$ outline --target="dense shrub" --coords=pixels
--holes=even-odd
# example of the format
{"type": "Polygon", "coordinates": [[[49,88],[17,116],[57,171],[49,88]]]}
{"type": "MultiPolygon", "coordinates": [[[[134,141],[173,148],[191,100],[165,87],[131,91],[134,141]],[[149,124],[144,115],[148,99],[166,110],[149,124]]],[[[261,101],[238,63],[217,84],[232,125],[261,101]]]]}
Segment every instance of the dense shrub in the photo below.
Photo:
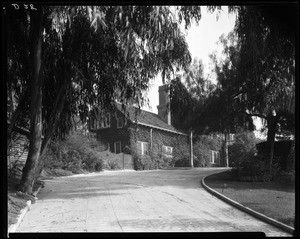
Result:
{"type": "Polygon", "coordinates": [[[294,141],[291,147],[289,154],[287,158],[286,166],[286,170],[287,172],[291,171],[295,171],[295,141],[294,141]]]}
{"type": "Polygon", "coordinates": [[[137,170],[152,170],[157,168],[157,164],[156,160],[151,157],[148,155],[140,155],[135,153],[131,156],[133,156],[134,165],[134,169],[137,170]]]}
{"type": "Polygon", "coordinates": [[[154,158],[155,162],[156,160],[156,164],[159,169],[170,167],[174,167],[175,161],[174,157],[169,157],[162,155],[158,155],[154,156],[154,158]]]}
{"type": "Polygon", "coordinates": [[[190,159],[188,158],[181,158],[177,160],[176,161],[174,166],[177,167],[190,167],[190,159]]]}
{"type": "Polygon", "coordinates": [[[195,154],[194,162],[194,166],[197,167],[207,167],[211,166],[210,160],[211,158],[211,150],[217,151],[221,151],[222,141],[221,139],[217,137],[213,137],[206,135],[201,135],[203,136],[199,136],[193,146],[194,156],[195,154]]]}
{"type": "Polygon", "coordinates": [[[187,143],[181,143],[183,144],[179,144],[173,149],[173,153],[174,165],[176,167],[189,167],[190,165],[190,156],[189,147],[187,143]]]}
{"type": "Polygon", "coordinates": [[[293,141],[290,151],[287,158],[285,170],[281,169],[279,174],[277,178],[276,179],[277,181],[288,184],[294,184],[295,182],[295,141],[293,141]]]}
{"type": "Polygon", "coordinates": [[[238,180],[243,181],[258,181],[267,182],[272,180],[278,175],[279,169],[278,165],[274,164],[271,169],[271,171],[269,174],[268,170],[268,166],[266,162],[259,156],[254,156],[252,152],[247,152],[249,153],[245,153],[243,160],[239,165],[233,168],[232,171],[233,175],[235,175],[238,180]]]}
{"type": "Polygon", "coordinates": [[[232,167],[237,167],[245,160],[249,158],[249,156],[252,157],[256,154],[256,146],[257,140],[253,132],[245,131],[241,131],[235,135],[235,140],[234,144],[229,146],[228,149],[229,166],[232,167]]]}
{"type": "Polygon", "coordinates": [[[238,180],[245,181],[270,181],[274,179],[278,175],[279,171],[279,167],[277,163],[276,156],[271,168],[271,172],[269,172],[269,167],[264,155],[257,154],[256,146],[257,140],[252,132],[245,132],[241,131],[235,135],[235,143],[229,147],[229,165],[233,168],[232,173],[236,176],[238,180]]]}
{"type": "MultiPolygon", "coordinates": [[[[285,140],[283,141],[275,141],[274,144],[274,155],[277,159],[276,163],[278,163],[282,170],[286,171],[288,167],[289,162],[288,161],[289,154],[291,150],[294,143],[294,141],[289,140],[285,140]]],[[[266,141],[259,143],[256,146],[259,155],[260,155],[266,159],[268,159],[270,154],[270,147],[266,141]]]]}
{"type": "Polygon", "coordinates": [[[120,164],[117,160],[109,159],[108,161],[107,159],[107,164],[109,168],[110,169],[114,170],[117,169],[121,169],[122,168],[120,164]]]}
{"type": "Polygon", "coordinates": [[[65,144],[62,142],[58,142],[58,141],[56,142],[51,142],[47,150],[44,161],[44,167],[47,169],[53,170],[58,168],[62,168],[63,164],[62,155],[62,151],[65,144]]]}
{"type": "Polygon", "coordinates": [[[88,171],[101,171],[103,167],[103,160],[98,156],[97,156],[96,152],[95,152],[91,149],[85,149],[85,150],[81,152],[82,158],[83,169],[87,170],[88,171]]]}
{"type": "Polygon", "coordinates": [[[286,171],[281,170],[276,178],[276,181],[278,181],[282,183],[289,184],[294,184],[295,182],[295,170],[287,171],[286,171]]]}
{"type": "Polygon", "coordinates": [[[97,155],[97,151],[91,148],[89,142],[89,138],[79,133],[74,133],[69,136],[65,141],[52,142],[49,147],[46,155],[45,164],[45,168],[53,170],[57,169],[61,169],[69,171],[73,173],[80,173],[84,172],[84,170],[92,172],[95,171],[101,171],[103,167],[103,162],[101,158],[97,155]]]}
{"type": "Polygon", "coordinates": [[[63,154],[62,158],[63,164],[62,169],[71,171],[73,173],[78,173],[82,172],[82,162],[80,153],[78,151],[71,148],[69,148],[63,154]]]}
{"type": "Polygon", "coordinates": [[[196,156],[194,159],[194,166],[197,167],[209,167],[210,165],[211,150],[208,145],[201,141],[199,141],[194,144],[194,155],[196,156]]]}

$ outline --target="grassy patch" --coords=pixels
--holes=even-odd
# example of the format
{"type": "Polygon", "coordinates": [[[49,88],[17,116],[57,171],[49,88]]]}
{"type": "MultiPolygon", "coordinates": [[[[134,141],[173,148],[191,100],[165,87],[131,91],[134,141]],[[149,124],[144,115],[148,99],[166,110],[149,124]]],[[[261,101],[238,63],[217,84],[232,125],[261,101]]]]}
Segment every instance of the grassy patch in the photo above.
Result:
{"type": "Polygon", "coordinates": [[[288,225],[294,227],[295,209],[295,187],[293,184],[289,184],[276,181],[266,182],[243,182],[235,180],[229,171],[220,173],[209,176],[205,179],[205,183],[210,187],[229,198],[233,199],[241,204],[265,215],[288,225]]]}

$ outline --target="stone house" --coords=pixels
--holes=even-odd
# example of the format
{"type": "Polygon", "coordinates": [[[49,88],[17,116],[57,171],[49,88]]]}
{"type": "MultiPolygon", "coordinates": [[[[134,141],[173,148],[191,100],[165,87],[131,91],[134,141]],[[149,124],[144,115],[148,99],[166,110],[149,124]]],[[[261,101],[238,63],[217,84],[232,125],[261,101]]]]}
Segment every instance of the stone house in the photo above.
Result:
{"type": "Polygon", "coordinates": [[[159,97],[158,114],[153,113],[143,110],[138,114],[138,109],[133,106],[125,106],[125,112],[120,103],[116,103],[116,108],[115,112],[103,112],[99,109],[94,109],[94,113],[90,115],[89,126],[89,131],[92,133],[96,133],[97,138],[106,149],[114,153],[118,154],[123,152],[128,153],[137,153],[140,155],[147,155],[151,154],[169,157],[172,157],[174,149],[178,144],[185,143],[187,146],[189,142],[189,137],[186,133],[176,129],[171,124],[171,115],[168,109],[168,97],[167,86],[165,85],[159,87],[159,97]]]}
{"type": "MultiPolygon", "coordinates": [[[[101,109],[92,109],[89,119],[89,132],[95,134],[98,140],[104,146],[104,150],[109,150],[114,153],[118,154],[120,153],[146,155],[172,157],[174,156],[174,149],[184,145],[189,153],[190,151],[190,136],[187,132],[183,132],[175,128],[171,123],[171,113],[169,109],[169,98],[167,85],[159,86],[159,105],[157,106],[158,114],[152,113],[147,111],[141,110],[140,114],[137,114],[137,108],[133,106],[125,106],[125,112],[120,103],[116,103],[116,110],[113,112],[102,112],[101,109]]],[[[225,165],[224,161],[221,157],[220,151],[210,150],[210,162],[211,166],[221,166],[225,165]]],[[[230,134],[228,141],[233,142],[233,136],[230,134]]]]}

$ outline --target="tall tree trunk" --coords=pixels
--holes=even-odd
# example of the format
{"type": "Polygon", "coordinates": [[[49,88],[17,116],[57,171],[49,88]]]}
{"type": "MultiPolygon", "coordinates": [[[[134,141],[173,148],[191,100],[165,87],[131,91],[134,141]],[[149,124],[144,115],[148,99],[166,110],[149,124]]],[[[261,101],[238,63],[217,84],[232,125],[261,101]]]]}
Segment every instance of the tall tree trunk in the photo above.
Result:
{"type": "MultiPolygon", "coordinates": [[[[55,101],[46,130],[44,139],[41,148],[40,161],[39,159],[38,165],[35,172],[35,180],[39,177],[43,169],[44,165],[45,155],[48,147],[57,127],[58,122],[66,100],[66,96],[68,91],[69,84],[71,81],[71,68],[72,70],[70,59],[72,48],[68,48],[63,50],[66,51],[65,57],[63,61],[63,71],[59,73],[59,69],[56,73],[57,77],[61,79],[62,84],[56,96],[55,101]]],[[[66,32],[70,33],[69,23],[69,19],[68,19],[66,32]]]]}
{"type": "Polygon", "coordinates": [[[43,12],[42,7],[36,11],[30,11],[32,46],[31,54],[32,66],[31,87],[30,110],[30,143],[28,155],[19,186],[19,190],[27,194],[31,194],[34,183],[36,167],[37,167],[40,155],[41,146],[42,140],[42,93],[43,81],[41,65],[42,65],[42,20],[43,12]]]}
{"type": "Polygon", "coordinates": [[[268,130],[267,137],[267,143],[270,149],[270,153],[268,163],[268,170],[270,174],[271,172],[271,171],[274,155],[274,145],[276,132],[277,130],[278,118],[277,116],[269,115],[267,118],[267,126],[268,130]]]}
{"type": "Polygon", "coordinates": [[[55,103],[52,111],[51,114],[50,120],[48,125],[47,128],[44,139],[42,144],[40,158],[38,166],[36,170],[36,178],[40,175],[43,169],[44,165],[45,156],[47,149],[52,137],[53,136],[57,126],[58,121],[60,117],[64,104],[65,104],[67,87],[68,84],[70,79],[70,76],[63,78],[63,84],[60,90],[57,95],[55,103]]]}

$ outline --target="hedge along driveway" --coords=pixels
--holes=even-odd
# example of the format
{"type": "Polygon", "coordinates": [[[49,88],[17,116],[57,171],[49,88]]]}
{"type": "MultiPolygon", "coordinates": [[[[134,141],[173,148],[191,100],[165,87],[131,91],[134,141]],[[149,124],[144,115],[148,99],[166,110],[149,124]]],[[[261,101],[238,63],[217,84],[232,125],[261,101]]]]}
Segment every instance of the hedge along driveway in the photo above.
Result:
{"type": "Polygon", "coordinates": [[[57,178],[46,182],[46,187],[41,190],[38,196],[39,200],[33,205],[16,232],[255,232],[260,231],[264,232],[269,236],[288,236],[290,235],[241,211],[225,203],[207,192],[201,185],[201,179],[208,175],[226,170],[215,168],[198,168],[185,170],[181,169],[177,170],[131,171],[108,172],[77,176],[57,178]]]}

